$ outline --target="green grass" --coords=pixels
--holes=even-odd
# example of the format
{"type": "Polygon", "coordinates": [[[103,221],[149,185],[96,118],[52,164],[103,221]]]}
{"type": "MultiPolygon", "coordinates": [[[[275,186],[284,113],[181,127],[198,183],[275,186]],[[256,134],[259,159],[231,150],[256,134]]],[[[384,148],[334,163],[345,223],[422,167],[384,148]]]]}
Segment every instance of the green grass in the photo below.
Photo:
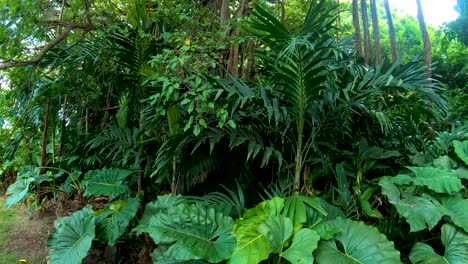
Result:
{"type": "Polygon", "coordinates": [[[18,224],[25,224],[24,219],[24,215],[21,214],[22,210],[17,206],[14,208],[5,208],[5,199],[2,197],[0,197],[0,263],[3,264],[25,263],[19,261],[22,259],[26,259],[28,264],[44,264],[45,262],[40,260],[30,259],[22,255],[18,252],[13,251],[7,246],[11,240],[15,238],[12,232],[18,224]]]}

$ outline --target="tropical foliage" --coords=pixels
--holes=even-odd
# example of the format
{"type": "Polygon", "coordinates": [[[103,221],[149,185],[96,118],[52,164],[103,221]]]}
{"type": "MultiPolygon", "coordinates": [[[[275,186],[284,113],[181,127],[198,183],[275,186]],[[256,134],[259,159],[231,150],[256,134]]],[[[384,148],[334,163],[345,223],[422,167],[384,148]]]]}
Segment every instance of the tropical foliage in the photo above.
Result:
{"type": "MultiPolygon", "coordinates": [[[[394,32],[376,34],[363,55],[358,39],[362,36],[350,11],[363,13],[367,1],[344,3],[337,1],[146,1],[0,1],[1,32],[0,55],[2,73],[0,111],[3,117],[0,138],[4,141],[0,183],[5,184],[8,208],[21,201],[44,212],[55,207],[55,230],[47,242],[50,263],[100,262],[88,252],[104,250],[111,263],[119,259],[134,263],[393,263],[467,263],[468,204],[466,186],[468,175],[468,125],[466,121],[466,67],[463,63],[466,46],[454,33],[456,23],[447,25],[434,34],[435,29],[428,28],[433,45],[433,58],[439,65],[423,63],[416,55],[424,50],[417,20],[407,16],[396,16],[394,32]]],[[[375,17],[384,14],[380,1],[371,1],[374,30],[383,27],[375,17]]]]}

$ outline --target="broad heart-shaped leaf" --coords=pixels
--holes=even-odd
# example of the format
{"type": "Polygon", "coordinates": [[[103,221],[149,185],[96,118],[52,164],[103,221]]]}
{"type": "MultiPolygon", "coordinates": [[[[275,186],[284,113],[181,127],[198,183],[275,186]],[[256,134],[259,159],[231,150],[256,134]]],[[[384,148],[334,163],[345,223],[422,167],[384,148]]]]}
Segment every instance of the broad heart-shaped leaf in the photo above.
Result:
{"type": "Polygon", "coordinates": [[[294,264],[294,263],[301,264],[308,264],[313,263],[314,260],[312,252],[317,248],[320,237],[315,231],[305,228],[303,228],[297,232],[293,239],[291,246],[287,250],[280,254],[280,256],[286,259],[290,262],[294,264]]]}
{"type": "Polygon", "coordinates": [[[394,204],[399,214],[403,216],[406,220],[410,226],[411,232],[419,231],[427,228],[432,229],[440,220],[445,213],[443,206],[436,200],[428,196],[421,197],[415,196],[409,196],[409,197],[402,199],[397,203],[394,204]]]}
{"type": "Polygon", "coordinates": [[[203,259],[211,263],[217,263],[230,257],[235,247],[235,239],[231,232],[233,224],[233,219],[214,210],[216,209],[199,204],[190,205],[183,204],[168,209],[166,213],[160,213],[149,219],[150,223],[139,231],[147,231],[157,244],[164,243],[173,243],[163,255],[179,260],[203,259]]]}
{"type": "Polygon", "coordinates": [[[456,139],[453,143],[453,144],[455,151],[455,152],[461,160],[465,162],[466,165],[468,165],[468,140],[461,142],[457,140],[456,139]]]}
{"type": "Polygon", "coordinates": [[[139,222],[139,225],[132,231],[139,235],[143,232],[146,232],[146,230],[153,220],[153,218],[157,217],[160,213],[164,214],[168,214],[169,209],[174,208],[181,204],[185,202],[184,196],[178,195],[167,194],[165,195],[161,195],[157,197],[157,200],[146,204],[144,213],[142,217],[139,222]]]}
{"type": "Polygon", "coordinates": [[[379,181],[379,184],[382,188],[382,193],[387,196],[390,203],[394,204],[399,202],[401,194],[400,191],[393,181],[393,177],[385,176],[379,181]]]}
{"type": "Polygon", "coordinates": [[[96,213],[96,222],[98,234],[98,237],[102,237],[106,239],[111,246],[115,244],[116,240],[124,233],[128,226],[130,222],[134,217],[138,209],[139,199],[137,198],[131,198],[127,200],[119,200],[112,202],[112,203],[96,213]]]}
{"type": "Polygon", "coordinates": [[[442,203],[443,205],[446,209],[446,214],[450,216],[451,219],[456,226],[460,227],[466,232],[468,232],[468,199],[464,199],[460,196],[454,196],[450,197],[443,197],[442,199],[442,203]]]}
{"type": "Polygon", "coordinates": [[[90,248],[95,235],[95,219],[92,208],[88,204],[88,206],[79,211],[74,212],[71,216],[57,219],[54,224],[57,231],[49,237],[47,244],[49,251],[48,257],[51,264],[77,264],[81,263],[83,258],[86,257],[87,253],[90,248]]]}
{"type": "Polygon", "coordinates": [[[412,262],[412,263],[419,264],[437,264],[446,263],[448,264],[445,258],[436,253],[432,247],[424,243],[418,242],[413,247],[409,257],[412,262]]]}
{"type": "Polygon", "coordinates": [[[87,197],[92,195],[96,196],[107,195],[120,194],[125,192],[128,190],[128,186],[122,183],[123,180],[133,173],[132,171],[115,168],[108,169],[96,170],[88,172],[91,176],[87,187],[83,196],[87,197]]]}
{"type": "Polygon", "coordinates": [[[28,195],[29,187],[30,183],[34,181],[36,179],[33,177],[29,177],[27,178],[19,179],[14,183],[9,186],[6,193],[7,195],[11,195],[6,199],[6,207],[10,207],[14,204],[19,202],[26,197],[27,193],[28,195]]]}
{"type": "Polygon", "coordinates": [[[454,264],[463,264],[468,263],[468,234],[464,232],[456,227],[449,224],[444,224],[441,229],[441,238],[445,248],[444,256],[441,256],[436,253],[432,247],[424,243],[416,243],[413,247],[409,256],[411,261],[416,264],[437,264],[441,263],[454,264]]]}
{"type": "Polygon", "coordinates": [[[309,206],[313,208],[325,217],[327,214],[326,210],[322,207],[321,203],[321,199],[317,197],[309,197],[298,195],[292,195],[292,196],[285,198],[284,208],[282,214],[288,217],[292,220],[294,224],[303,224],[307,222],[307,207],[309,206]]]}
{"type": "Polygon", "coordinates": [[[200,260],[178,260],[171,257],[164,256],[164,253],[170,245],[160,244],[158,246],[150,255],[154,261],[153,263],[156,264],[208,264],[207,262],[200,260]]]}
{"type": "Polygon", "coordinates": [[[267,237],[258,230],[259,226],[265,223],[273,216],[278,216],[283,208],[284,204],[284,199],[277,197],[261,202],[254,208],[248,209],[242,218],[237,219],[233,229],[233,233],[236,238],[237,244],[236,248],[231,257],[229,263],[232,264],[243,264],[258,263],[263,260],[268,258],[269,254],[271,253],[270,246],[270,242],[267,237]]]}
{"type": "Polygon", "coordinates": [[[368,226],[361,222],[356,222],[348,219],[338,218],[330,223],[342,229],[341,232],[337,233],[334,238],[328,241],[320,241],[318,248],[314,252],[315,259],[318,264],[328,264],[333,263],[348,264],[373,264],[377,263],[382,264],[390,264],[401,263],[400,258],[400,253],[394,248],[394,244],[390,241],[374,227],[368,226]],[[337,246],[337,242],[340,242],[343,248],[343,251],[337,246]]]}
{"type": "Polygon", "coordinates": [[[463,189],[464,187],[457,175],[452,170],[430,167],[407,167],[414,172],[415,176],[413,180],[414,184],[422,186],[426,186],[430,189],[436,192],[441,193],[454,193],[459,191],[463,189]]]}
{"type": "Polygon", "coordinates": [[[283,247],[286,241],[290,238],[293,233],[294,229],[292,221],[288,218],[284,216],[271,216],[266,222],[262,224],[258,227],[258,231],[262,234],[269,240],[270,244],[270,248],[272,252],[276,253],[280,253],[283,251],[283,247]]]}

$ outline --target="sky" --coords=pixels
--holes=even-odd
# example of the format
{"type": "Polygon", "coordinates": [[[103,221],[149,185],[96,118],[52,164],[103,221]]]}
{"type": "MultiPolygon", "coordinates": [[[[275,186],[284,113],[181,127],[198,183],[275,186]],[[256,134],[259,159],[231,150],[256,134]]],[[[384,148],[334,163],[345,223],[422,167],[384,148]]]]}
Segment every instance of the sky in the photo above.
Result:
{"type": "MultiPolygon", "coordinates": [[[[456,4],[457,0],[420,0],[423,7],[423,12],[426,23],[431,25],[437,29],[443,22],[447,22],[455,20],[459,15],[454,9],[454,7],[456,4]]],[[[417,14],[417,9],[416,0],[388,0],[389,3],[392,9],[395,8],[411,15],[416,16],[417,14]]]]}

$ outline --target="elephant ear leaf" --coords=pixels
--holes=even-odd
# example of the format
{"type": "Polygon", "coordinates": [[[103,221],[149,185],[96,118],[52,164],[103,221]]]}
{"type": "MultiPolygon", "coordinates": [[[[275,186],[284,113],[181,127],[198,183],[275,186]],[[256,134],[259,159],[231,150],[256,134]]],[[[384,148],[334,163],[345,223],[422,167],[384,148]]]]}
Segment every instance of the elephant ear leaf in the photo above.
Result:
{"type": "Polygon", "coordinates": [[[374,227],[368,226],[361,222],[357,222],[347,219],[339,218],[332,221],[331,225],[341,228],[341,232],[335,234],[334,238],[328,241],[321,241],[318,247],[314,252],[315,259],[318,264],[338,263],[349,264],[361,263],[364,264],[372,264],[376,263],[383,264],[387,264],[401,263],[400,258],[400,253],[394,248],[394,244],[390,241],[374,227]]]}
{"type": "Polygon", "coordinates": [[[450,224],[444,224],[441,229],[441,236],[442,242],[445,247],[445,251],[444,256],[437,254],[432,247],[424,243],[419,242],[414,245],[409,257],[412,263],[419,264],[435,264],[442,263],[457,264],[461,264],[468,263],[468,234],[460,229],[450,224]]]}
{"type": "Polygon", "coordinates": [[[93,215],[93,211],[89,205],[83,209],[72,214],[71,216],[57,219],[54,224],[55,224],[56,232],[51,235],[47,241],[47,245],[49,249],[49,253],[48,255],[50,263],[59,264],[77,264],[81,263],[83,258],[86,257],[88,250],[91,248],[92,242],[95,236],[95,218],[93,215]]]}
{"type": "Polygon", "coordinates": [[[98,233],[104,236],[104,240],[108,241],[109,245],[114,245],[117,239],[124,233],[128,226],[130,222],[136,214],[138,208],[139,198],[131,198],[127,200],[118,200],[113,202],[97,213],[96,220],[98,233]]]}
{"type": "Polygon", "coordinates": [[[178,206],[168,209],[166,214],[160,213],[148,219],[148,223],[136,229],[140,232],[148,232],[155,242],[159,244],[170,244],[170,247],[162,253],[162,258],[172,258],[178,260],[205,260],[210,263],[217,263],[230,257],[235,247],[235,239],[231,232],[233,224],[233,219],[218,212],[213,209],[201,204],[187,205],[189,204],[179,204],[178,206]]]}
{"type": "Polygon", "coordinates": [[[461,160],[465,162],[466,165],[468,165],[468,140],[463,141],[463,142],[455,140],[453,143],[455,150],[456,153],[461,160]]]}
{"type": "Polygon", "coordinates": [[[460,196],[452,196],[448,197],[442,197],[442,203],[446,210],[447,216],[448,214],[455,225],[462,228],[466,232],[468,232],[468,199],[464,199],[460,196]]]}
{"type": "Polygon", "coordinates": [[[296,264],[306,264],[313,263],[314,260],[312,252],[317,248],[320,237],[316,232],[310,229],[304,228],[297,232],[293,239],[291,246],[287,250],[280,254],[280,256],[286,259],[291,263],[296,264]]]}
{"type": "Polygon", "coordinates": [[[280,253],[283,249],[286,242],[291,236],[293,233],[293,229],[294,229],[292,221],[288,218],[283,216],[273,216],[258,227],[258,232],[264,235],[270,242],[270,247],[272,252],[276,253],[280,253]]]}
{"type": "MultiPolygon", "coordinates": [[[[243,216],[243,217],[237,220],[232,231],[236,239],[237,245],[230,259],[230,264],[241,264],[258,263],[268,258],[268,257],[271,252],[270,240],[266,237],[270,235],[259,227],[268,222],[272,218],[279,215],[284,206],[284,199],[275,196],[273,199],[264,201],[259,204],[254,208],[248,209],[243,216]]],[[[284,228],[283,235],[288,233],[287,228],[284,228]]],[[[265,230],[268,225],[264,225],[263,227],[265,230]]],[[[270,228],[274,223],[270,223],[270,228]]],[[[278,238],[279,236],[272,236],[273,237],[278,238]]],[[[274,220],[270,222],[275,222],[274,220]]],[[[288,225],[286,222],[284,224],[288,225]]]]}
{"type": "Polygon", "coordinates": [[[24,199],[27,195],[29,190],[30,183],[34,181],[34,177],[30,177],[28,178],[18,179],[17,181],[9,186],[6,193],[9,196],[6,201],[6,207],[10,207],[14,204],[19,202],[24,199]]]}
{"type": "Polygon", "coordinates": [[[109,195],[120,194],[125,192],[128,190],[128,186],[122,183],[123,180],[133,173],[132,171],[115,168],[96,170],[88,172],[90,179],[84,195],[86,197],[94,195],[94,196],[109,195]]]}

